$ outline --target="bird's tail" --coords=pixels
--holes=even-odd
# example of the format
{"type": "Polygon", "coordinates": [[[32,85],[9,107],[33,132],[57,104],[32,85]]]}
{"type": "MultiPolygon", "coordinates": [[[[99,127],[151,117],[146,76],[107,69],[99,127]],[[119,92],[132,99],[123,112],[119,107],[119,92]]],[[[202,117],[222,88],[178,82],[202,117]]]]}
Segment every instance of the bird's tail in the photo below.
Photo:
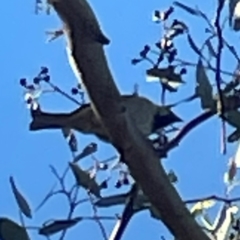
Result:
{"type": "Polygon", "coordinates": [[[47,129],[60,129],[66,127],[67,127],[68,118],[69,114],[59,114],[42,112],[41,110],[31,111],[32,119],[32,120],[29,126],[29,130],[31,131],[35,131],[47,129]]]}

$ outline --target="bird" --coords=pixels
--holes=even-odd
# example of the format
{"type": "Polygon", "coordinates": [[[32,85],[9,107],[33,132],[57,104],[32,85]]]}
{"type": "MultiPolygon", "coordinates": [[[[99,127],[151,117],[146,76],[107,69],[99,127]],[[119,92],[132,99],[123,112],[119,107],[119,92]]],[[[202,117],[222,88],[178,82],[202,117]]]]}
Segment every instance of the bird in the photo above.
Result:
{"type": "MultiPolygon", "coordinates": [[[[85,103],[75,110],[69,113],[51,113],[42,111],[40,107],[35,110],[31,110],[32,120],[29,125],[29,131],[36,131],[50,129],[58,129],[69,128],[80,132],[83,134],[92,134],[96,136],[101,140],[108,143],[111,142],[110,138],[105,130],[102,126],[101,122],[94,112],[90,103],[85,103]]],[[[136,95],[122,95],[121,97],[123,106],[127,109],[128,115],[131,119],[133,124],[136,126],[143,136],[147,137],[154,133],[157,133],[158,130],[164,128],[177,122],[182,122],[182,119],[175,114],[169,107],[165,106],[160,106],[154,103],[148,99],[142,96],[136,95]]]]}

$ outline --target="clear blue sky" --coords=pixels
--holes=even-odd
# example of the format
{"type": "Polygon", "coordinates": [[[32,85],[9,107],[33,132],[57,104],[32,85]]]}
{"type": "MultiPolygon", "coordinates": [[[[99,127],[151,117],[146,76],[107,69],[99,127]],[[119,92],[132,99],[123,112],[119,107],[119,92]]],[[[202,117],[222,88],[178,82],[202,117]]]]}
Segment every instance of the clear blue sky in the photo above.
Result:
{"type": "MultiPolygon", "coordinates": [[[[63,138],[60,131],[47,131],[36,133],[29,132],[28,127],[30,117],[23,100],[23,92],[18,82],[21,77],[26,77],[30,79],[38,72],[41,66],[48,66],[54,83],[68,92],[77,82],[66,59],[65,42],[63,38],[47,45],[44,31],[62,27],[55,14],[48,16],[41,12],[37,17],[34,13],[34,0],[18,1],[9,0],[2,3],[0,18],[2,24],[1,51],[0,57],[1,67],[0,95],[1,115],[0,131],[1,135],[1,148],[0,189],[1,193],[0,210],[0,216],[7,216],[17,221],[19,220],[17,208],[9,183],[9,176],[13,175],[20,190],[24,193],[33,209],[38,205],[48,191],[56,181],[49,169],[49,164],[56,166],[60,171],[64,170],[71,157],[68,147],[63,138]]],[[[153,44],[159,39],[159,26],[151,21],[152,10],[168,8],[170,2],[165,0],[161,1],[122,1],[100,1],[90,0],[106,34],[111,40],[111,44],[105,48],[111,69],[118,86],[122,93],[131,93],[135,82],[140,85],[140,94],[144,95],[155,101],[159,100],[159,84],[146,83],[144,71],[150,65],[144,64],[133,67],[130,63],[131,58],[135,57],[145,44],[153,44]]],[[[216,194],[222,194],[224,189],[223,176],[229,156],[233,154],[235,145],[228,148],[227,156],[220,156],[220,122],[215,117],[196,129],[182,142],[180,147],[172,151],[164,162],[165,169],[173,169],[179,177],[177,188],[183,198],[188,199],[216,194]]],[[[135,238],[141,240],[148,239],[157,240],[165,230],[159,222],[150,218],[148,212],[141,212],[132,220],[124,236],[126,240],[135,238]]],[[[27,225],[37,225],[48,219],[63,218],[67,215],[66,202],[63,197],[54,197],[34,216],[33,220],[26,220],[27,225]]],[[[86,221],[69,231],[66,239],[101,239],[100,230],[94,222],[86,221]]],[[[178,9],[173,16],[187,23],[194,38],[199,45],[204,39],[204,29],[202,21],[178,9]]],[[[57,94],[41,97],[41,103],[44,109],[58,111],[70,111],[76,106],[57,94]]],[[[187,85],[168,99],[173,102],[192,93],[195,79],[194,69],[191,69],[185,77],[187,85]]],[[[200,111],[198,102],[183,105],[175,110],[186,121],[195,116],[200,111]]],[[[185,37],[180,37],[177,42],[178,50],[182,59],[196,62],[197,59],[193,52],[189,50],[185,37]]],[[[210,16],[213,16],[216,1],[197,1],[187,1],[193,5],[197,5],[210,16]]],[[[99,151],[94,155],[99,159],[103,160],[114,155],[114,149],[108,145],[99,143],[99,151]]],[[[225,56],[223,61],[224,69],[233,70],[236,64],[230,56],[225,56]]],[[[80,149],[96,138],[78,134],[80,149]]],[[[91,216],[91,209],[81,205],[75,215],[91,216]]],[[[121,208],[113,208],[101,212],[105,215],[113,215],[121,210],[121,208]]],[[[109,234],[115,223],[108,220],[105,224],[109,234]]],[[[83,160],[82,166],[88,166],[92,160],[83,160]]],[[[231,37],[232,44],[236,44],[237,37],[231,37]]],[[[38,239],[32,231],[33,239],[38,239]]],[[[103,193],[109,195],[109,191],[103,193]]]]}

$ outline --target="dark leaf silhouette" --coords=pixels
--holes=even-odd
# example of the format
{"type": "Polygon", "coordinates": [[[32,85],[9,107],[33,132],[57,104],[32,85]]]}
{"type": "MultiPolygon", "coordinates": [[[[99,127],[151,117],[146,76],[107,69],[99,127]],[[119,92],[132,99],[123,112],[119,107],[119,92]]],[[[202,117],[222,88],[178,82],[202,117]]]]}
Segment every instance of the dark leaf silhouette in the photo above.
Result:
{"type": "Polygon", "coordinates": [[[223,117],[226,122],[232,126],[236,128],[236,130],[228,136],[227,141],[230,142],[234,142],[238,140],[239,140],[240,136],[240,112],[236,110],[232,110],[232,111],[225,112],[223,117]]]}
{"type": "Polygon", "coordinates": [[[31,210],[29,206],[29,205],[26,200],[21,193],[20,193],[15,184],[13,177],[11,176],[9,180],[11,185],[11,187],[13,192],[18,205],[21,211],[26,217],[31,218],[32,218],[31,210]]]}
{"type": "Polygon", "coordinates": [[[229,111],[224,114],[225,120],[231,125],[240,129],[240,112],[236,110],[232,110],[234,111],[229,111]]]}
{"type": "Polygon", "coordinates": [[[71,134],[71,129],[69,128],[63,128],[61,129],[62,131],[62,135],[63,133],[64,138],[68,138],[71,134]]]}
{"type": "Polygon", "coordinates": [[[213,47],[210,39],[209,38],[206,42],[206,45],[208,49],[210,56],[215,57],[213,58],[217,58],[217,54],[214,48],[213,47]]]}
{"type": "Polygon", "coordinates": [[[240,129],[238,129],[236,130],[227,137],[227,141],[230,143],[237,141],[240,139],[240,129]]]}
{"type": "Polygon", "coordinates": [[[233,20],[235,17],[234,15],[235,9],[239,1],[240,0],[230,0],[228,1],[229,3],[229,24],[230,28],[232,26],[233,20]]]}
{"type": "Polygon", "coordinates": [[[131,60],[131,63],[134,65],[138,64],[140,62],[144,60],[142,59],[137,59],[135,58],[131,60]]]}
{"type": "Polygon", "coordinates": [[[77,164],[73,163],[69,163],[71,169],[75,177],[76,181],[79,186],[81,186],[87,190],[88,190],[97,197],[101,198],[100,192],[101,188],[95,180],[95,179],[90,177],[88,172],[83,171],[77,164]]]}
{"type": "Polygon", "coordinates": [[[71,151],[73,152],[77,152],[78,150],[78,145],[77,141],[76,136],[72,133],[70,136],[69,142],[68,143],[71,151]]]}
{"type": "Polygon", "coordinates": [[[74,160],[74,162],[76,162],[80,160],[85,157],[90,155],[97,151],[97,144],[95,143],[91,143],[85,147],[82,151],[74,160]]]}
{"type": "Polygon", "coordinates": [[[181,75],[174,72],[174,68],[173,67],[163,68],[159,68],[153,67],[155,68],[148,69],[146,72],[147,76],[159,78],[159,80],[168,91],[172,92],[176,92],[178,87],[185,83],[182,79],[181,75]]]}
{"type": "Polygon", "coordinates": [[[126,201],[128,194],[124,193],[125,194],[120,194],[107,197],[104,197],[96,201],[95,204],[98,207],[110,207],[118,205],[121,205],[126,203],[126,201]]]}
{"type": "Polygon", "coordinates": [[[212,92],[212,87],[208,78],[208,76],[207,76],[203,65],[201,59],[199,59],[196,70],[196,82],[197,80],[196,94],[200,97],[201,101],[201,107],[204,109],[212,109],[214,105],[213,97],[212,92]]]}
{"type": "Polygon", "coordinates": [[[139,53],[142,58],[146,58],[148,53],[149,53],[150,49],[151,48],[147,45],[145,45],[143,50],[139,53]]]}
{"type": "Polygon", "coordinates": [[[233,28],[235,31],[239,31],[240,29],[240,18],[235,18],[233,22],[233,28]]]}
{"type": "Polygon", "coordinates": [[[13,221],[7,218],[0,218],[0,239],[3,240],[30,240],[30,239],[27,232],[25,228],[19,225],[13,221]]]}
{"type": "Polygon", "coordinates": [[[49,224],[45,225],[41,228],[39,230],[39,234],[42,235],[49,236],[55,234],[59,232],[67,229],[75,225],[80,221],[83,219],[79,217],[76,218],[63,220],[56,220],[49,224]]]}
{"type": "Polygon", "coordinates": [[[195,9],[192,8],[188,6],[177,1],[174,1],[173,4],[178,7],[179,7],[189,13],[193,15],[199,16],[200,14],[199,15],[199,10],[195,9]]]}

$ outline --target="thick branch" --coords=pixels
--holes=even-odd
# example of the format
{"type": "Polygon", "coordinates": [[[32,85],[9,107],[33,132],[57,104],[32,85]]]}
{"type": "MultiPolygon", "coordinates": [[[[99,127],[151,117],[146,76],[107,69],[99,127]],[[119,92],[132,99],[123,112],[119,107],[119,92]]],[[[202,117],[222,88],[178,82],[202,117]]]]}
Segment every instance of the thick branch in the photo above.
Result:
{"type": "Polygon", "coordinates": [[[51,3],[64,23],[65,25],[65,32],[69,42],[69,46],[76,64],[77,68],[81,75],[85,87],[88,93],[95,110],[109,134],[115,147],[122,153],[132,175],[141,186],[144,192],[149,198],[151,202],[158,210],[163,218],[163,222],[177,239],[182,240],[207,240],[208,238],[199,227],[186,208],[174,187],[170,183],[166,174],[163,168],[160,164],[157,156],[148,142],[141,136],[139,132],[131,122],[127,112],[122,105],[120,99],[120,94],[115,84],[107,63],[103,48],[104,41],[99,41],[99,36],[103,36],[95,16],[87,2],[84,0],[51,0],[51,3]]]}

